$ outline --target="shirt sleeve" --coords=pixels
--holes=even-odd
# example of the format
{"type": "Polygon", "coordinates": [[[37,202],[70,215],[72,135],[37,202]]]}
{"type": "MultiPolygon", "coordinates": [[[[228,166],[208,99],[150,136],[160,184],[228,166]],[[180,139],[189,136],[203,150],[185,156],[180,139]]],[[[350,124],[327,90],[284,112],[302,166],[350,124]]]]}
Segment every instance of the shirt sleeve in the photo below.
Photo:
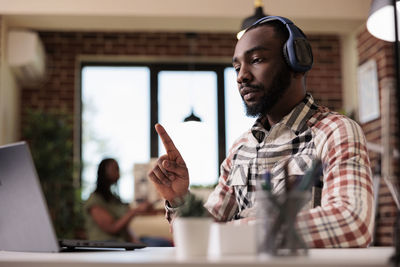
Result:
{"type": "Polygon", "coordinates": [[[370,166],[365,138],[359,125],[353,121],[336,115],[333,119],[324,120],[319,123],[319,138],[323,139],[321,153],[321,158],[324,164],[324,173],[321,206],[305,211],[300,212],[297,217],[297,228],[302,235],[309,247],[367,247],[372,239],[374,220],[373,190],[370,166]]]}
{"type": "MultiPolygon", "coordinates": [[[[234,154],[233,149],[232,149],[228,156],[221,165],[220,171],[220,175],[218,183],[216,187],[209,197],[207,201],[204,206],[214,217],[217,221],[224,222],[232,220],[238,210],[238,208],[233,187],[226,184],[228,180],[234,154]]],[[[236,146],[234,144],[233,148],[236,146]]]]}
{"type": "Polygon", "coordinates": [[[184,203],[184,199],[186,199],[190,193],[190,191],[188,191],[187,194],[186,194],[182,197],[175,198],[174,201],[177,205],[174,207],[173,208],[169,202],[170,201],[165,200],[164,205],[166,213],[165,212],[165,217],[170,224],[171,224],[173,220],[177,215],[178,210],[179,210],[184,203]]]}
{"type": "MultiPolygon", "coordinates": [[[[233,187],[229,187],[226,183],[226,180],[229,172],[226,168],[225,163],[226,159],[221,166],[221,174],[219,180],[219,182],[213,192],[209,196],[207,201],[204,206],[211,214],[215,219],[217,221],[224,222],[232,220],[237,211],[237,205],[235,197],[233,190],[233,187]]],[[[176,207],[172,207],[168,201],[165,201],[165,217],[170,224],[174,220],[177,215],[177,211],[181,206],[176,207]]]]}

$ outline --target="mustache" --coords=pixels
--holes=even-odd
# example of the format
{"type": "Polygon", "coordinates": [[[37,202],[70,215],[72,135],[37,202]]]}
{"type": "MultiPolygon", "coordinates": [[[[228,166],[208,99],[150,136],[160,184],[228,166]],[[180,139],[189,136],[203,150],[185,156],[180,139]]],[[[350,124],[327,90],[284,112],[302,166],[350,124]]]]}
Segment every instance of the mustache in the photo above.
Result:
{"type": "Polygon", "coordinates": [[[263,90],[264,87],[262,85],[256,84],[248,84],[242,83],[241,85],[240,83],[239,89],[242,90],[244,88],[248,88],[256,90],[263,90]]]}

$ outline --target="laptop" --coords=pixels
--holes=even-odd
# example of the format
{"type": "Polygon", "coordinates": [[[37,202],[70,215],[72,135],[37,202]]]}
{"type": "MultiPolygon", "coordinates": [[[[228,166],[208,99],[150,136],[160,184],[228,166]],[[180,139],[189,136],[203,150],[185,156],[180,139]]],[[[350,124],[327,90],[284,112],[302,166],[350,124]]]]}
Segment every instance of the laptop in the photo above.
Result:
{"type": "Polygon", "coordinates": [[[0,147],[0,250],[12,251],[35,252],[55,252],[79,250],[91,251],[92,250],[131,250],[146,247],[141,243],[120,242],[108,241],[70,240],[58,240],[56,236],[37,174],[29,148],[26,142],[20,142],[0,147]]]}

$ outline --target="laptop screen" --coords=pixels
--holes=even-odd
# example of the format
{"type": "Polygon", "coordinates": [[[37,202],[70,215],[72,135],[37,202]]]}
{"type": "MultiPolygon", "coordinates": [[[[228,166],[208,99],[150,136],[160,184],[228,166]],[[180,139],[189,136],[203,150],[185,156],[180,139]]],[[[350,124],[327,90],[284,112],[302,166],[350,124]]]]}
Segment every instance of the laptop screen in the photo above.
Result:
{"type": "Polygon", "coordinates": [[[34,165],[28,146],[25,142],[18,143],[0,147],[0,241],[0,250],[19,251],[46,252],[55,252],[59,251],[59,247],[41,188],[34,165]]]}

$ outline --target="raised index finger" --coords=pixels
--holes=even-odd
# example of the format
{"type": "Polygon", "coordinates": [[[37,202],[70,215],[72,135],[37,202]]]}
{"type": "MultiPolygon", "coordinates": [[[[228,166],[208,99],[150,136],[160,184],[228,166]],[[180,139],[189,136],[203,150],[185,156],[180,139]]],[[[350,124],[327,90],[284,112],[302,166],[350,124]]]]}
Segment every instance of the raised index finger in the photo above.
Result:
{"type": "Polygon", "coordinates": [[[179,152],[175,146],[172,140],[162,125],[158,124],[156,124],[155,127],[156,131],[160,137],[163,144],[165,148],[169,159],[171,160],[175,160],[176,158],[181,157],[181,156],[179,152]]]}

